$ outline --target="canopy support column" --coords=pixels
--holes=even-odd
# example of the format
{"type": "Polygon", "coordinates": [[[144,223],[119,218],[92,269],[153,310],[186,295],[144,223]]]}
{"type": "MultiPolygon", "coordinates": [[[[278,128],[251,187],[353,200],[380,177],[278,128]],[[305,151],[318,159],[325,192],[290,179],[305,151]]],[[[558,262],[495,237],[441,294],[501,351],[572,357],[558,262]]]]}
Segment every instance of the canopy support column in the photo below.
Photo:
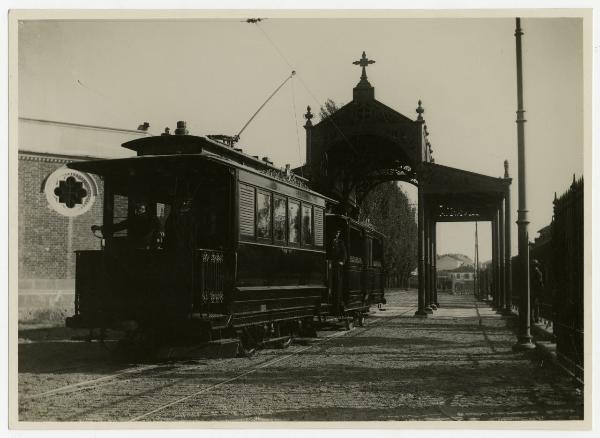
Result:
{"type": "Polygon", "coordinates": [[[500,291],[497,313],[503,313],[505,308],[506,296],[505,269],[505,239],[504,234],[505,230],[504,219],[504,204],[503,200],[499,203],[498,214],[498,244],[499,254],[498,258],[499,266],[499,286],[500,291]]]}
{"type": "Polygon", "coordinates": [[[414,316],[423,317],[427,317],[427,313],[425,310],[425,286],[424,282],[425,266],[425,261],[424,257],[425,247],[424,224],[424,207],[423,203],[424,201],[423,190],[420,183],[418,190],[418,204],[417,211],[418,218],[417,222],[418,246],[418,308],[414,316]]]}
{"type": "MultiPolygon", "coordinates": [[[[510,223],[511,225],[510,186],[507,185],[505,193],[505,266],[506,264],[505,272],[506,294],[505,309],[505,313],[510,314],[512,311],[512,277],[511,254],[511,230],[510,223]]],[[[508,162],[505,160],[505,178],[508,178],[508,162]]]]}
{"type": "Polygon", "coordinates": [[[432,273],[433,279],[433,287],[434,299],[433,301],[438,309],[440,307],[439,304],[437,290],[437,228],[436,230],[437,221],[434,219],[432,222],[432,231],[433,237],[432,241],[433,263],[432,273]]]}
{"type": "Polygon", "coordinates": [[[430,210],[426,205],[424,209],[425,217],[424,227],[425,243],[425,312],[429,314],[433,313],[432,303],[431,298],[432,298],[431,279],[431,248],[430,241],[431,243],[430,222],[430,210]]]}
{"type": "Polygon", "coordinates": [[[429,260],[430,264],[429,268],[430,286],[430,306],[434,311],[437,310],[435,295],[435,272],[434,268],[435,264],[434,239],[434,230],[435,224],[430,213],[429,218],[429,260]]]}
{"type": "Polygon", "coordinates": [[[498,304],[498,293],[497,270],[497,210],[498,209],[494,208],[492,216],[491,226],[492,230],[492,264],[491,281],[492,303],[492,308],[496,309],[498,304]]]}

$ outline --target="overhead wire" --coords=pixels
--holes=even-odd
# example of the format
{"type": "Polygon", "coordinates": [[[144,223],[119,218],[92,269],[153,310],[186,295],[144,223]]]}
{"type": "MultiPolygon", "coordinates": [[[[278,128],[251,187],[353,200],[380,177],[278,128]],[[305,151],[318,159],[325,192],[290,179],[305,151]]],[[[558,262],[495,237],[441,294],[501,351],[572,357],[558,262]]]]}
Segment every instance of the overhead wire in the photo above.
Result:
{"type": "MultiPolygon", "coordinates": [[[[255,24],[260,31],[287,65],[294,70],[294,67],[275,43],[269,36],[259,23],[262,19],[250,19],[245,22],[255,24]]],[[[331,123],[342,138],[350,147],[353,152],[357,152],[354,146],[335,122],[331,116],[326,119],[331,123]]],[[[318,98],[314,95],[308,86],[301,77],[300,73],[296,73],[300,82],[305,89],[309,94],[317,105],[322,106],[322,104],[318,98]]]]}

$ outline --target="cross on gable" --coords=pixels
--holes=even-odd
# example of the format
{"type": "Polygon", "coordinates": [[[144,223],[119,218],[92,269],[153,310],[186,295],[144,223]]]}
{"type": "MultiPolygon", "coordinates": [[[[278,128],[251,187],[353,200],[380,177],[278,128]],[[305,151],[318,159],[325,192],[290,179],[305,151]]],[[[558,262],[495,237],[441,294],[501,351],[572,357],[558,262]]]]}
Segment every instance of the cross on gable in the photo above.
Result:
{"type": "Polygon", "coordinates": [[[362,67],[362,72],[361,79],[367,80],[366,71],[366,67],[371,64],[375,63],[375,61],[367,58],[366,55],[365,51],[363,51],[361,59],[357,61],[354,61],[353,64],[362,67]]]}

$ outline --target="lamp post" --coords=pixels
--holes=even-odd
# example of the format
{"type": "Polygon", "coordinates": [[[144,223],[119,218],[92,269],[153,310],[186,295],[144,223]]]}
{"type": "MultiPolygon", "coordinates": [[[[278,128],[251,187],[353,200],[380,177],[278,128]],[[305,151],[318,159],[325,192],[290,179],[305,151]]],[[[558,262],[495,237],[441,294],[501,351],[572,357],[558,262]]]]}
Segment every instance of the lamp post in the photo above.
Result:
{"type": "Polygon", "coordinates": [[[524,125],[526,121],[524,118],[523,99],[521,38],[523,32],[520,26],[520,18],[516,18],[516,28],[515,32],[516,44],[517,93],[518,104],[517,115],[518,159],[518,217],[517,221],[518,229],[518,259],[520,284],[518,286],[520,296],[519,311],[519,326],[517,343],[513,346],[513,350],[535,349],[530,332],[530,285],[528,231],[528,213],[526,201],[525,145],[524,136],[524,125]]]}

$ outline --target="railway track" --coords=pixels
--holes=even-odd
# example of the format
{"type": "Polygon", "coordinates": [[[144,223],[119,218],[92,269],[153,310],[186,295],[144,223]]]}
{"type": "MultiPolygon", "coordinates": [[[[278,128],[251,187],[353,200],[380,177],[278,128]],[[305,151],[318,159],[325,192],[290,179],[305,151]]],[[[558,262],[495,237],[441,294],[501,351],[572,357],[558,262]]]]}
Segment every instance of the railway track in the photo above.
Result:
{"type": "MultiPolygon", "coordinates": [[[[260,363],[250,363],[250,367],[239,371],[234,375],[155,407],[131,417],[128,421],[142,421],[171,407],[235,381],[268,367],[288,360],[308,350],[337,338],[349,335],[355,336],[391,322],[396,319],[416,310],[414,306],[398,314],[388,317],[383,317],[373,321],[365,320],[365,326],[351,331],[337,331],[327,335],[306,346],[301,347],[291,352],[272,358],[268,358],[260,363]]],[[[94,391],[112,385],[122,384],[142,378],[166,376],[175,372],[179,373],[199,370],[205,367],[204,363],[185,366],[177,363],[167,365],[157,364],[131,367],[116,373],[75,383],[39,393],[20,397],[19,402],[35,402],[41,400],[46,400],[54,396],[73,396],[78,393],[94,391]]],[[[148,396],[149,392],[159,392],[163,387],[172,386],[177,383],[171,383],[151,388],[147,391],[142,391],[138,396],[148,396]]],[[[98,408],[114,408],[119,402],[110,402],[98,408]]],[[[82,413],[76,413],[66,420],[76,420],[82,413]]],[[[125,398],[129,400],[135,398],[135,394],[125,398]]],[[[183,379],[186,377],[179,377],[176,379],[183,379]]],[[[94,412],[95,408],[89,411],[94,412]]]]}

